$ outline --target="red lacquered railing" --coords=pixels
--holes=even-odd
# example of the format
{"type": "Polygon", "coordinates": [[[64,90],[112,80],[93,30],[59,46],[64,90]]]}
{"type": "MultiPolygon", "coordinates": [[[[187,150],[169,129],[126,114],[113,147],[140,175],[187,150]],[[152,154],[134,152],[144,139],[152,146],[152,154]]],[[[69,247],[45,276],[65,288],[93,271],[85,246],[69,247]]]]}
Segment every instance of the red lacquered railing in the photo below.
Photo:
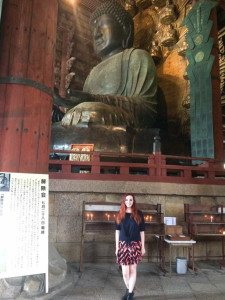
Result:
{"type": "Polygon", "coordinates": [[[75,152],[81,155],[79,159],[83,159],[86,154],[85,160],[89,157],[90,161],[73,161],[68,159],[70,153],[74,154],[74,151],[66,151],[52,150],[51,155],[55,154],[58,159],[50,159],[49,164],[49,175],[51,179],[64,179],[87,180],[108,180],[131,181],[154,182],[192,183],[211,184],[225,184],[225,172],[223,162],[217,162],[212,159],[198,158],[179,156],[162,155],[160,151],[153,154],[132,154],[122,153],[100,152],[75,152]],[[61,155],[67,155],[67,160],[64,159],[61,155]]]}

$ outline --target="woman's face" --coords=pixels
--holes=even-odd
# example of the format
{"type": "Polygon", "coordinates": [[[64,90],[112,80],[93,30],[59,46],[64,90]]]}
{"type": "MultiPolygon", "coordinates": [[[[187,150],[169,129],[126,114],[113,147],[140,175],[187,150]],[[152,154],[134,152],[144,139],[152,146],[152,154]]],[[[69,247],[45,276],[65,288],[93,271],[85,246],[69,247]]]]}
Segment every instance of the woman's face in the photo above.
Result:
{"type": "Polygon", "coordinates": [[[125,205],[127,208],[131,208],[133,205],[134,199],[133,201],[133,196],[132,195],[128,195],[125,199],[125,205]]]}

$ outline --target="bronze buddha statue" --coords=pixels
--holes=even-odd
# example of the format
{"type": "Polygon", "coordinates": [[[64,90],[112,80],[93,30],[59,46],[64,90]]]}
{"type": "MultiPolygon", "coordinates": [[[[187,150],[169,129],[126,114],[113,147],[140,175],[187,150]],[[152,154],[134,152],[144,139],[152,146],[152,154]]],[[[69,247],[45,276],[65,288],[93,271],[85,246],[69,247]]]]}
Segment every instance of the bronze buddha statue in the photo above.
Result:
{"type": "Polygon", "coordinates": [[[139,128],[154,128],[157,116],[159,105],[157,99],[157,83],[155,65],[150,55],[144,50],[132,48],[134,37],[134,26],[132,17],[120,4],[115,1],[104,2],[92,15],[90,22],[94,44],[94,50],[100,56],[102,61],[95,67],[91,71],[86,80],[82,91],[72,90],[68,90],[70,101],[65,101],[58,96],[55,100],[55,104],[67,107],[72,109],[67,111],[61,122],[62,126],[70,129],[89,125],[94,126],[117,126],[139,128]]]}

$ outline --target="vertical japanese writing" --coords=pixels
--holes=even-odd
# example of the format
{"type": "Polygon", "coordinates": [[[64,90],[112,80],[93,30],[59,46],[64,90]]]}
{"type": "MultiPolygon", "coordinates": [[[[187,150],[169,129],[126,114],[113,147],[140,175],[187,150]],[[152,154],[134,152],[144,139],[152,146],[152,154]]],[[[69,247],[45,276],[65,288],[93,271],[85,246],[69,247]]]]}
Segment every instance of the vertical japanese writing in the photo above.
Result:
{"type": "MultiPolygon", "coordinates": [[[[4,259],[4,270],[10,274],[10,276],[17,276],[33,274],[44,273],[47,268],[48,262],[48,223],[48,175],[12,173],[10,183],[10,189],[8,193],[7,209],[4,211],[4,203],[5,197],[4,193],[0,193],[0,217],[3,216],[2,219],[7,220],[7,224],[10,235],[7,237],[5,233],[5,242],[4,249],[0,244],[0,258],[4,259]]],[[[2,278],[7,275],[2,275],[0,269],[0,276],[4,276],[2,278]]]]}

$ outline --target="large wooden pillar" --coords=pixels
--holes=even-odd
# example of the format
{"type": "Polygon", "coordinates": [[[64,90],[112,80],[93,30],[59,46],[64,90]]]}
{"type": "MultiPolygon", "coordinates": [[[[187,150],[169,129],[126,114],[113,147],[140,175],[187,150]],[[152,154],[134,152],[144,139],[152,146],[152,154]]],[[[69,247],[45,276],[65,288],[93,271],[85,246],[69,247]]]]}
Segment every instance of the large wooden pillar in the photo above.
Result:
{"type": "Polygon", "coordinates": [[[0,48],[0,171],[9,172],[48,173],[48,164],[50,133],[51,126],[52,94],[54,83],[54,58],[56,35],[58,7],[57,0],[7,0],[3,2],[3,7],[1,25],[0,48]]]}

